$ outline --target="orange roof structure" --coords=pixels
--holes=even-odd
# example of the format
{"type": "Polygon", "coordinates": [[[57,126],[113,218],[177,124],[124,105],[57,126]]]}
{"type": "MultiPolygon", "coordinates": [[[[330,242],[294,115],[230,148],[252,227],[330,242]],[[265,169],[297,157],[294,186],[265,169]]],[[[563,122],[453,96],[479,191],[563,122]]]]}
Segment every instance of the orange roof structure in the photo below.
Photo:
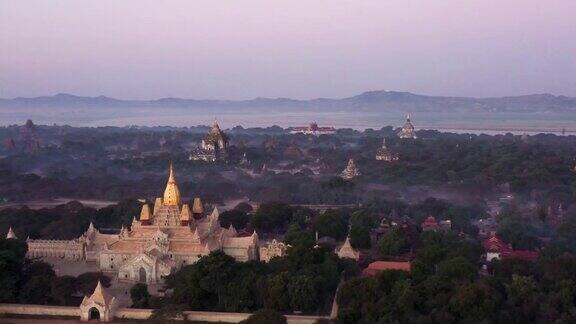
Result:
{"type": "Polygon", "coordinates": [[[408,261],[376,261],[369,264],[367,268],[362,271],[362,277],[371,277],[376,275],[383,271],[388,270],[397,270],[411,272],[411,263],[408,261]]]}

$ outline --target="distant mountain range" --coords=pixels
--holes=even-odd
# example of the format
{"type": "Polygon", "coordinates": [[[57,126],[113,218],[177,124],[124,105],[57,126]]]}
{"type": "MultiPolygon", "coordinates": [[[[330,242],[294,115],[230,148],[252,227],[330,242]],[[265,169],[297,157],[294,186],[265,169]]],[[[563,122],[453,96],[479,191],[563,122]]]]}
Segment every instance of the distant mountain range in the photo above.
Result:
{"type": "Polygon", "coordinates": [[[557,96],[549,94],[537,94],[518,96],[486,98],[456,97],[419,95],[407,92],[385,91],[370,91],[351,97],[339,99],[320,98],[309,100],[298,100],[286,98],[257,98],[249,100],[234,101],[230,100],[202,100],[175,98],[163,98],[155,100],[121,100],[104,96],[92,97],[87,97],[64,94],[27,98],[0,99],[0,108],[98,108],[102,107],[111,108],[180,108],[222,110],[239,109],[245,110],[276,109],[302,111],[353,111],[376,112],[380,111],[425,112],[460,112],[464,113],[479,112],[576,112],[576,97],[557,96]]]}

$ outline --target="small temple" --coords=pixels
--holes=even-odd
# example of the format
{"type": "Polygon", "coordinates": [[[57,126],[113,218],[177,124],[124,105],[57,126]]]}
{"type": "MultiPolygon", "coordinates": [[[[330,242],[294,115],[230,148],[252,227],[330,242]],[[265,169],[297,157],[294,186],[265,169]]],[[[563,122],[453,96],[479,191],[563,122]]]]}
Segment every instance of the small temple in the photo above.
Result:
{"type": "Polygon", "coordinates": [[[423,231],[430,231],[439,232],[437,231],[445,232],[450,231],[452,226],[451,220],[442,220],[438,222],[434,216],[430,215],[422,222],[421,227],[423,231]]]}
{"type": "Polygon", "coordinates": [[[264,262],[269,262],[272,258],[277,257],[281,257],[286,255],[288,247],[291,246],[273,239],[272,241],[260,246],[259,250],[260,260],[264,262]]]}
{"type": "Polygon", "coordinates": [[[520,259],[528,261],[535,261],[540,255],[538,251],[526,250],[514,250],[511,245],[504,242],[494,234],[492,235],[481,243],[486,253],[486,261],[489,262],[495,259],[520,259]]]}
{"type": "Polygon", "coordinates": [[[344,179],[349,180],[361,175],[353,159],[351,157],[348,162],[347,167],[342,171],[341,176],[344,179]]]}
{"type": "Polygon", "coordinates": [[[228,149],[229,137],[221,129],[216,119],[209,132],[202,140],[201,145],[192,152],[189,157],[190,160],[202,160],[207,162],[226,161],[228,157],[228,149]]]}
{"type": "Polygon", "coordinates": [[[318,136],[323,135],[331,135],[336,133],[336,129],[333,127],[319,127],[317,123],[313,121],[309,126],[299,127],[293,127],[290,129],[290,133],[293,134],[301,134],[318,136]]]}
{"type": "Polygon", "coordinates": [[[386,139],[384,137],[382,144],[382,145],[376,152],[375,160],[382,161],[391,162],[399,160],[399,158],[398,154],[394,153],[387,147],[386,143],[386,139]]]}
{"type": "Polygon", "coordinates": [[[343,245],[340,247],[335,249],[335,253],[337,254],[339,258],[348,258],[353,259],[357,261],[360,259],[360,252],[353,248],[351,245],[349,236],[348,236],[345,241],[343,245]]]}
{"type": "Polygon", "coordinates": [[[100,281],[98,281],[97,285],[91,296],[84,296],[84,297],[80,305],[80,321],[86,321],[99,320],[103,322],[111,322],[114,318],[114,313],[118,307],[118,301],[115,297],[108,293],[102,285],[100,281]]]}
{"type": "Polygon", "coordinates": [[[398,134],[398,136],[402,139],[415,139],[417,138],[415,130],[415,128],[412,123],[410,117],[409,113],[406,118],[406,121],[404,125],[398,134]]]}

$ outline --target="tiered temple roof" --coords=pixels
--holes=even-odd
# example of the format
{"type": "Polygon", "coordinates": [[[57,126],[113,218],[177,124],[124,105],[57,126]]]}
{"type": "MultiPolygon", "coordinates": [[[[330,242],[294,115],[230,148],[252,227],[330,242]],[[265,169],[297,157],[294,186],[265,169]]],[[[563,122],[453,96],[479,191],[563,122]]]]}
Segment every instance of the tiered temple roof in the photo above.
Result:
{"type": "Polygon", "coordinates": [[[226,161],[227,157],[227,150],[229,141],[229,137],[222,131],[218,124],[217,120],[215,120],[210,130],[203,139],[200,146],[191,153],[189,159],[192,160],[203,160],[209,162],[214,162],[218,160],[226,161]]]}
{"type": "Polygon", "coordinates": [[[377,150],[375,158],[380,161],[385,161],[389,162],[396,161],[399,159],[398,155],[389,150],[389,149],[386,144],[386,140],[384,137],[383,141],[382,146],[377,150]]]}
{"type": "Polygon", "coordinates": [[[400,132],[398,134],[399,137],[403,139],[415,139],[417,138],[415,130],[415,128],[412,123],[410,117],[409,113],[406,118],[406,121],[400,132]]]}

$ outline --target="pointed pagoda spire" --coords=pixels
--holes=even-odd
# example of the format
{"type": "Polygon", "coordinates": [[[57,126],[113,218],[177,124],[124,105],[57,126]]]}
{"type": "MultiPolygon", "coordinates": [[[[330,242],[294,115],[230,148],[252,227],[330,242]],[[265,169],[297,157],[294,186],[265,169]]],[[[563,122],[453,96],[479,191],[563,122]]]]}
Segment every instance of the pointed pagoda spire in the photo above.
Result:
{"type": "Polygon", "coordinates": [[[150,209],[148,204],[146,203],[144,203],[140,214],[140,220],[143,226],[144,225],[149,225],[150,223],[150,209]]]}
{"type": "Polygon", "coordinates": [[[336,251],[337,255],[341,258],[349,258],[353,259],[358,260],[360,256],[360,253],[355,249],[351,246],[350,240],[350,236],[348,235],[343,245],[336,251]]]}
{"type": "Polygon", "coordinates": [[[170,163],[168,180],[164,194],[163,205],[176,206],[180,205],[180,193],[176,182],[174,169],[172,163],[170,163]]]}
{"type": "Polygon", "coordinates": [[[234,237],[235,236],[237,236],[237,232],[233,225],[231,223],[228,230],[230,234],[230,235],[234,237]]]}
{"type": "Polygon", "coordinates": [[[6,236],[6,239],[17,239],[17,238],[14,232],[12,227],[10,226],[9,230],[6,236]]]}
{"type": "Polygon", "coordinates": [[[201,216],[204,212],[204,210],[203,205],[201,200],[199,197],[195,197],[193,201],[192,212],[197,218],[201,217],[201,216]]]}
{"type": "Polygon", "coordinates": [[[182,209],[180,215],[180,220],[181,226],[188,226],[192,218],[190,209],[188,204],[184,204],[182,207],[182,209]]]}
{"type": "Polygon", "coordinates": [[[198,230],[197,226],[194,230],[192,237],[192,241],[200,242],[200,238],[201,240],[198,230]]]}
{"type": "Polygon", "coordinates": [[[155,215],[163,204],[163,199],[160,197],[158,197],[155,199],[153,215],[154,213],[155,215]]]}

